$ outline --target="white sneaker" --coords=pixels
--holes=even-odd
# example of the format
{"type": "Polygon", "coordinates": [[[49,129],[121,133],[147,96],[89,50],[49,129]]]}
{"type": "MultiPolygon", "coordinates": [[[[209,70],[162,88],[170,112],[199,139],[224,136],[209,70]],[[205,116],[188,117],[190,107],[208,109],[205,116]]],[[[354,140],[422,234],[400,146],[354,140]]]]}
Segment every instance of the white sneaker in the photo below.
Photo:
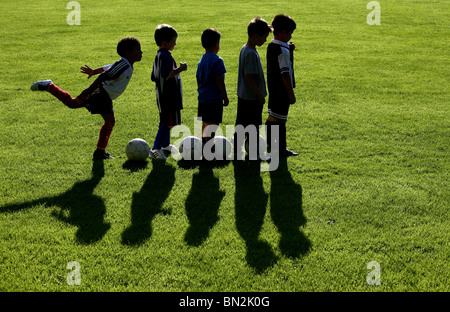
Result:
{"type": "Polygon", "coordinates": [[[176,152],[177,148],[173,145],[169,145],[169,146],[161,148],[162,151],[166,151],[170,153],[176,152]]]}
{"type": "Polygon", "coordinates": [[[172,155],[172,156],[179,153],[179,152],[178,148],[173,145],[169,145],[169,146],[162,148],[161,147],[161,151],[165,154],[164,155],[168,157],[168,156],[172,155]]]}
{"type": "Polygon", "coordinates": [[[31,90],[34,91],[46,91],[48,87],[49,84],[53,83],[52,80],[45,80],[43,81],[38,81],[32,84],[31,86],[31,90]]]}
{"type": "Polygon", "coordinates": [[[149,154],[149,157],[153,159],[167,159],[167,158],[161,150],[155,149],[156,150],[151,150],[149,154]]]}

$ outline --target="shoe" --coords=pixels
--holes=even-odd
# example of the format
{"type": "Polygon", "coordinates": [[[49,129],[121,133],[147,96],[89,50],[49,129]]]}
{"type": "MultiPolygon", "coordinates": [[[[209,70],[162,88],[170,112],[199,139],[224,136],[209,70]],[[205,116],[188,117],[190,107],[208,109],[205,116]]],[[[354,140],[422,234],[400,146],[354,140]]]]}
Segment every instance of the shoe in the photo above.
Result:
{"type": "Polygon", "coordinates": [[[96,160],[111,159],[115,159],[109,153],[103,150],[95,150],[95,151],[93,155],[93,159],[96,160]]]}
{"type": "Polygon", "coordinates": [[[149,157],[153,159],[167,159],[167,158],[161,150],[157,149],[153,150],[151,150],[149,154],[149,157]]]}
{"type": "Polygon", "coordinates": [[[169,146],[163,148],[162,147],[160,151],[164,153],[163,154],[167,157],[170,155],[175,154],[179,152],[177,148],[173,145],[169,145],[169,146]]]}
{"type": "Polygon", "coordinates": [[[53,83],[52,80],[46,80],[42,81],[38,81],[32,84],[30,89],[33,91],[46,91],[48,87],[48,85],[53,83]]]}
{"type": "Polygon", "coordinates": [[[287,157],[298,156],[299,154],[300,153],[296,153],[288,149],[287,149],[283,152],[282,152],[280,156],[283,157],[287,157]]]}

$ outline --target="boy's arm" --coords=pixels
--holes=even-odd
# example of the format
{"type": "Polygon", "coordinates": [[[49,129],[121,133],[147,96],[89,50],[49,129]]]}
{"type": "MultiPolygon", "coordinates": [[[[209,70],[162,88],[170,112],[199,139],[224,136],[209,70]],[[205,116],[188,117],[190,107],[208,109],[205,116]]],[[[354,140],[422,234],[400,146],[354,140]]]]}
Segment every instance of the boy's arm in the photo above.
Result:
{"type": "Polygon", "coordinates": [[[229,102],[229,100],[227,94],[226,88],[224,80],[223,75],[216,75],[216,83],[223,97],[223,106],[228,106],[229,102]]]}
{"type": "Polygon", "coordinates": [[[179,67],[173,70],[166,79],[170,79],[176,76],[182,72],[183,71],[187,70],[187,64],[181,62],[179,67]]]}
{"type": "Polygon", "coordinates": [[[244,78],[251,90],[256,94],[258,99],[258,103],[262,105],[265,103],[265,98],[261,92],[258,88],[256,82],[255,82],[257,75],[249,74],[248,75],[244,75],[244,78]]]}
{"type": "Polygon", "coordinates": [[[290,103],[290,104],[294,104],[296,101],[295,95],[294,93],[292,84],[289,72],[283,72],[281,75],[282,78],[285,86],[288,92],[290,103]]]}
{"type": "Polygon", "coordinates": [[[104,72],[104,68],[102,67],[94,69],[91,68],[87,65],[80,67],[81,73],[87,74],[88,75],[88,79],[93,76],[96,75],[100,74],[104,72]]]}

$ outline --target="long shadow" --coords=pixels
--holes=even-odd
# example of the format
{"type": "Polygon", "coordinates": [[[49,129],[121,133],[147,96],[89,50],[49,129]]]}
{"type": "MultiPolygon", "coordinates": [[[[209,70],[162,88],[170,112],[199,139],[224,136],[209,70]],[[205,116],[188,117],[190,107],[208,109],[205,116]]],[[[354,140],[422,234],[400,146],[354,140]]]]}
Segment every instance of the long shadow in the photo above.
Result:
{"type": "Polygon", "coordinates": [[[131,209],[131,224],[122,234],[122,243],[128,245],[138,245],[142,244],[152,236],[152,219],[158,214],[167,214],[171,211],[163,210],[162,206],[169,194],[175,182],[175,169],[164,161],[158,160],[152,160],[153,167],[151,173],[149,174],[140,191],[133,193],[131,209]]]}
{"type": "Polygon", "coordinates": [[[248,265],[254,269],[258,274],[263,272],[268,268],[274,265],[278,260],[271,247],[266,241],[259,239],[260,232],[264,221],[268,199],[268,194],[265,192],[262,179],[260,175],[260,163],[256,161],[234,161],[235,188],[235,219],[237,231],[244,240],[247,248],[246,259],[248,265]]]}
{"type": "Polygon", "coordinates": [[[218,211],[222,200],[226,193],[220,190],[219,179],[213,175],[213,167],[208,165],[199,165],[199,172],[193,175],[192,182],[192,186],[185,204],[186,212],[190,224],[185,235],[185,240],[188,245],[195,246],[200,246],[207,238],[211,229],[215,225],[218,220],[218,211]]]}
{"type": "Polygon", "coordinates": [[[300,227],[306,224],[306,219],[302,210],[302,187],[294,181],[288,169],[286,158],[281,158],[278,169],[270,172],[271,181],[270,200],[270,209],[271,217],[278,230],[281,235],[279,245],[282,254],[287,257],[296,258],[306,254],[309,250],[311,246],[310,240],[300,231],[300,227]]]}
{"type": "Polygon", "coordinates": [[[71,189],[62,194],[52,197],[47,197],[27,202],[0,207],[0,213],[13,212],[30,208],[41,205],[48,207],[56,206],[60,208],[60,212],[52,212],[53,216],[62,221],[78,227],[76,234],[76,241],[82,244],[89,244],[94,243],[100,240],[110,228],[110,224],[105,222],[104,217],[106,211],[106,207],[102,198],[93,194],[94,190],[104,176],[104,164],[102,160],[93,162],[92,177],[88,180],[75,183],[71,189]]]}

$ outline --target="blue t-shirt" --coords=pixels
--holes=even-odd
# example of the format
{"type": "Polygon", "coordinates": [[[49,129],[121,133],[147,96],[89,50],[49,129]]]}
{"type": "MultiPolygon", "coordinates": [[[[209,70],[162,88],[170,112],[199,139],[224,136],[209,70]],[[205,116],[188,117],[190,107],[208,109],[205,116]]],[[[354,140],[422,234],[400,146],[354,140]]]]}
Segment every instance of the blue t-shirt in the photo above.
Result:
{"type": "Polygon", "coordinates": [[[226,70],[223,59],[214,53],[205,53],[198,64],[196,75],[198,84],[198,101],[201,103],[213,103],[218,102],[223,100],[223,97],[217,85],[216,80],[216,76],[225,74],[226,70]]]}

